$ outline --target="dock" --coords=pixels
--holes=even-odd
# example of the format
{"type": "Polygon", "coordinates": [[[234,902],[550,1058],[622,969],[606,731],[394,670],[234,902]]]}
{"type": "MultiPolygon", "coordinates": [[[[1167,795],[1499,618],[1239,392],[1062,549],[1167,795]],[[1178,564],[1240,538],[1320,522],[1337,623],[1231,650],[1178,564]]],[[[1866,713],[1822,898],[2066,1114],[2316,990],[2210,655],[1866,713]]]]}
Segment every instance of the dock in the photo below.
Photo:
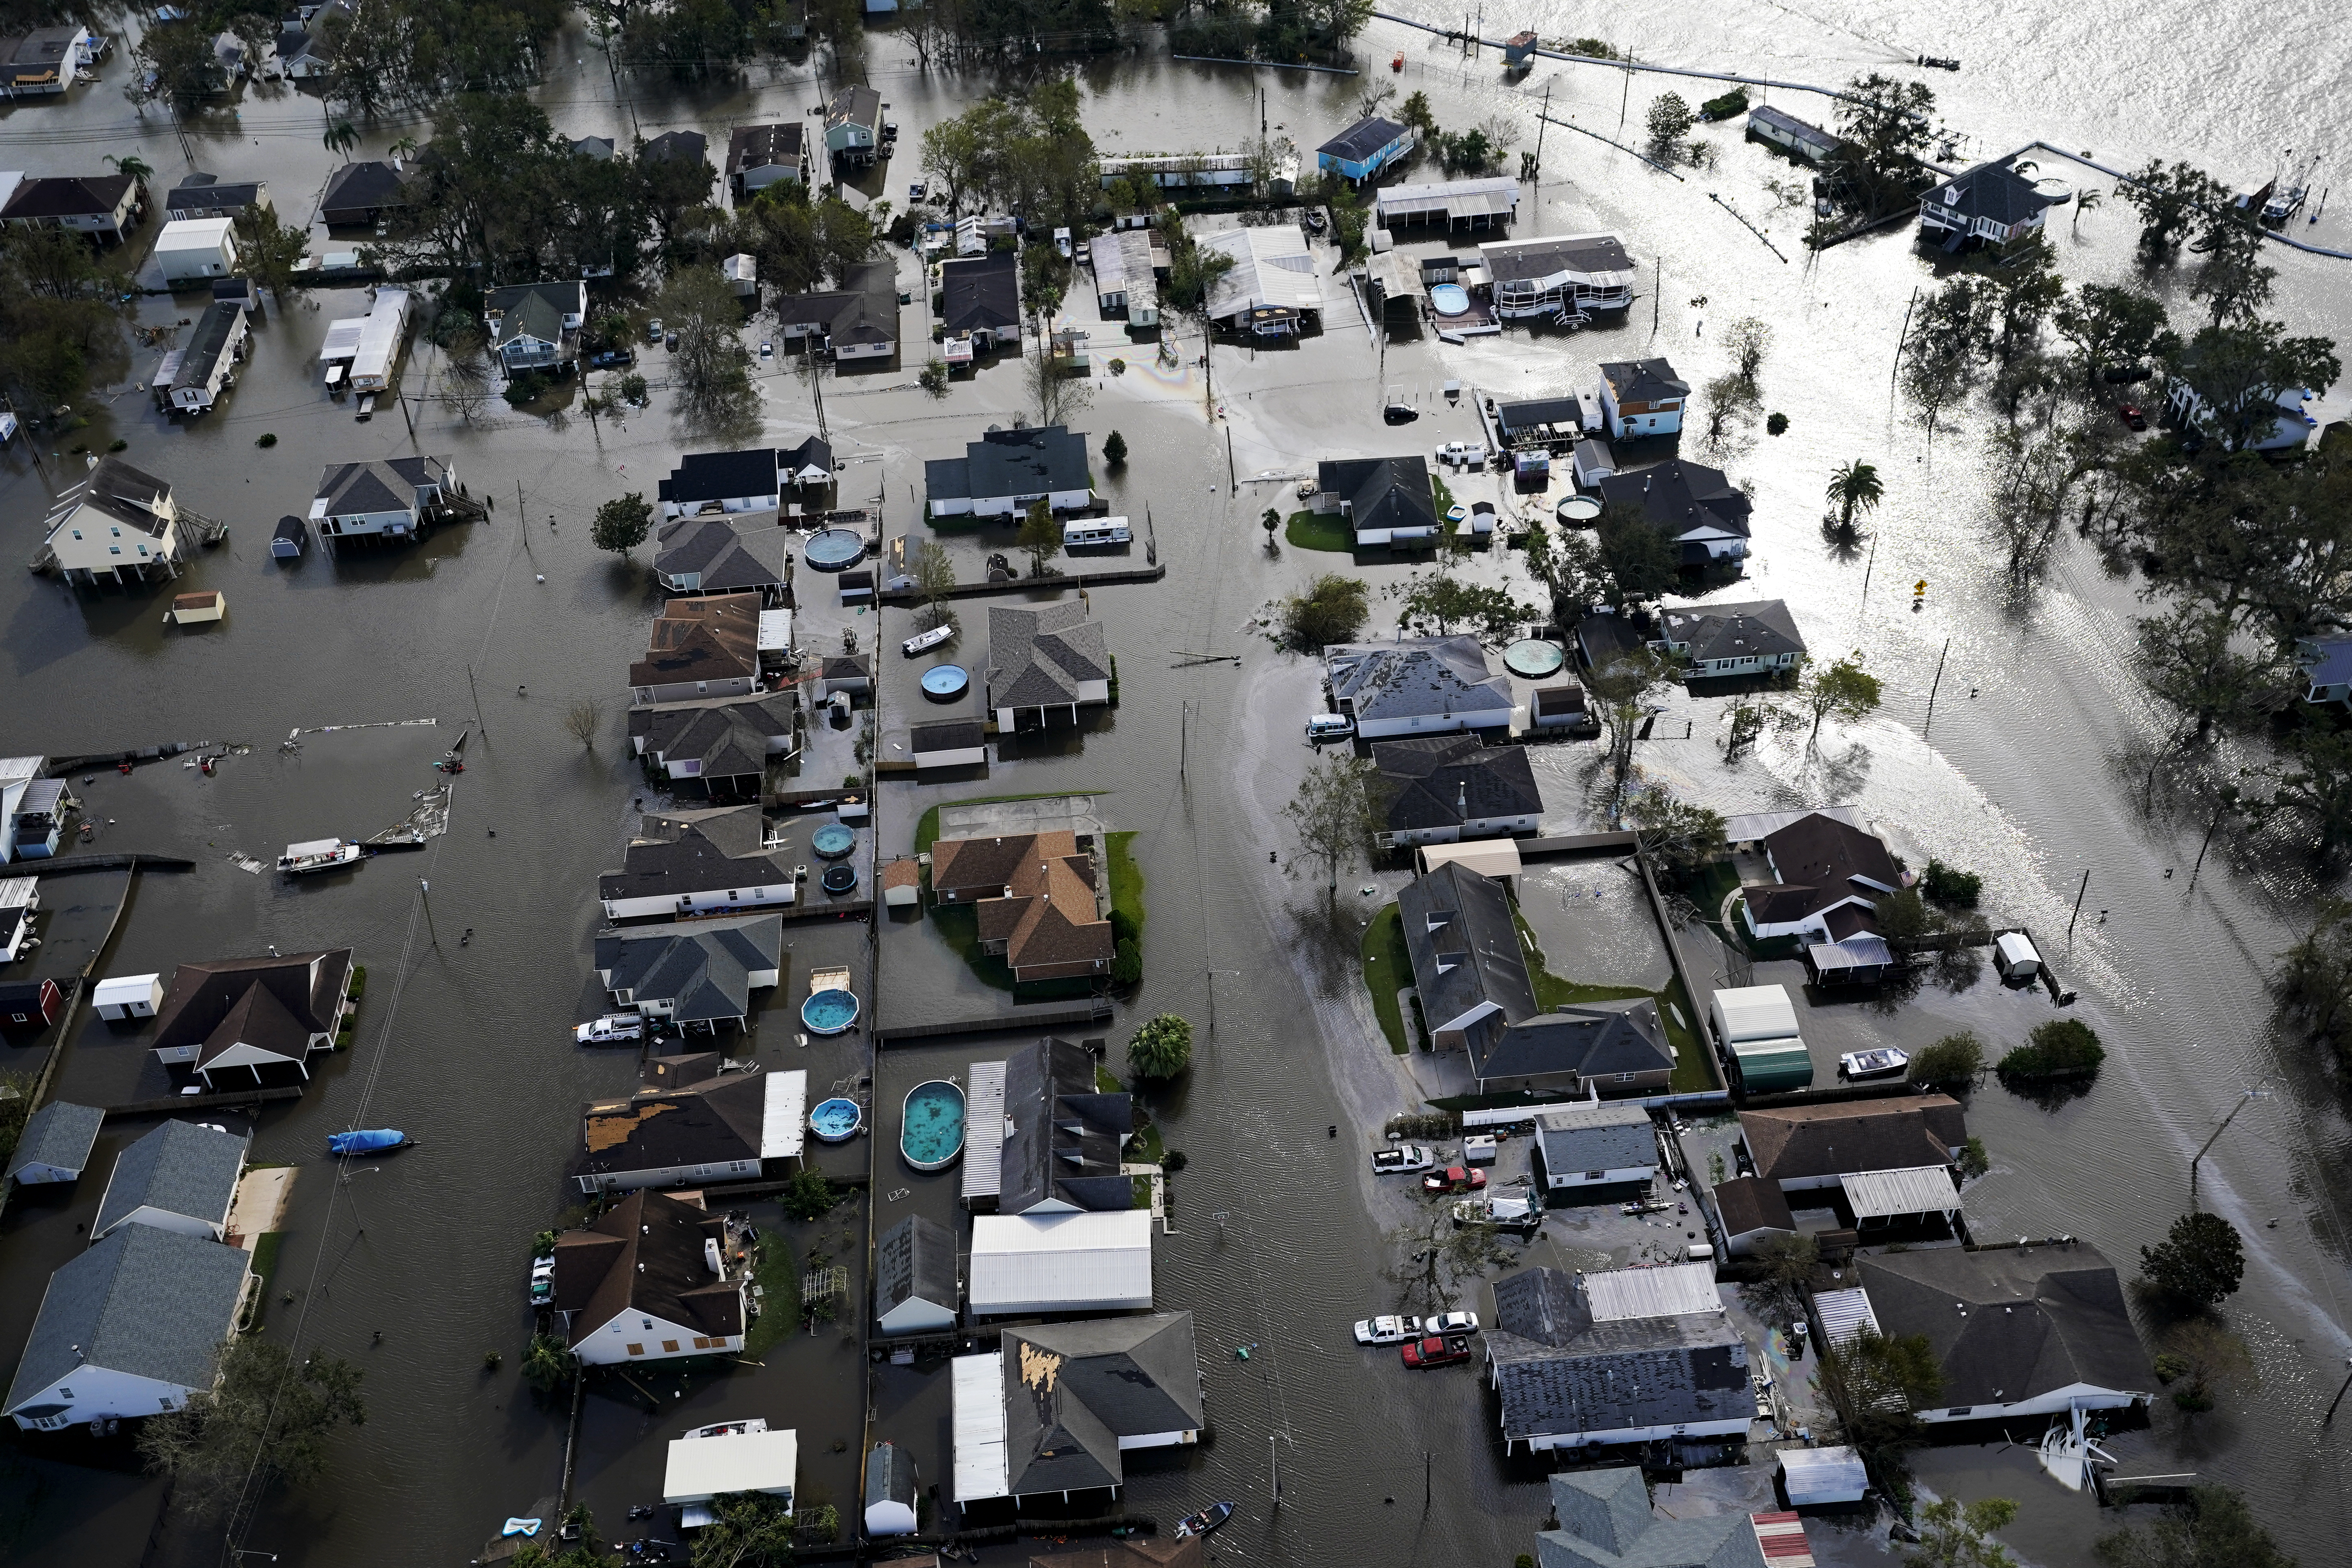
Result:
{"type": "MultiPolygon", "coordinates": [[[[1142,568],[1115,571],[1065,574],[1052,576],[1012,578],[1003,581],[959,584],[947,594],[950,599],[1027,593],[1040,589],[1071,587],[1082,589],[1127,584],[1157,583],[1165,577],[1167,569],[1163,563],[1142,568]]],[[[922,603],[922,595],[912,590],[894,590],[878,595],[881,603],[904,606],[922,603]]]]}
{"type": "Polygon", "coordinates": [[[1099,1023],[1112,1016],[1112,1005],[1107,997],[1095,997],[1086,1005],[1036,1010],[1019,1014],[1000,1014],[979,1018],[926,1025],[912,1025],[877,1029],[873,1037],[878,1046],[967,1035],[1047,1029],[1099,1023]]]}

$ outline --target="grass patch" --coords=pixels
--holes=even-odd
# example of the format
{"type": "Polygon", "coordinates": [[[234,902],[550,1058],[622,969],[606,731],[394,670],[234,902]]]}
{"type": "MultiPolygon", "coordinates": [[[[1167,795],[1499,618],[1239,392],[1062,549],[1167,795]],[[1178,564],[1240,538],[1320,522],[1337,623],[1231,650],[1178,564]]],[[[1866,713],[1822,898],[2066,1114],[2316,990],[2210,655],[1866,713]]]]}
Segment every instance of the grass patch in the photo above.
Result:
{"type": "Polygon", "coordinates": [[[1411,1042],[1397,995],[1411,981],[1410,957],[1403,937],[1400,905],[1390,903],[1373,918],[1360,942],[1365,981],[1380,1024],[1392,1054],[1409,1055],[1411,1042]]]}
{"type": "MultiPolygon", "coordinates": [[[[1112,792],[1064,789],[961,800],[943,804],[950,806],[960,806],[1068,796],[1092,796],[1112,792]]],[[[926,810],[919,819],[915,837],[915,854],[928,853],[938,837],[940,805],[926,810]]]]}
{"type": "Polygon", "coordinates": [[[1149,1211],[1151,1202],[1151,1178],[1146,1175],[1137,1175],[1131,1178],[1133,1208],[1149,1211]]]}
{"type": "Polygon", "coordinates": [[[1338,513],[1323,514],[1307,510],[1291,513],[1285,525],[1284,537],[1290,545],[1306,550],[1353,554],[1354,543],[1351,525],[1345,517],[1338,513]]]}
{"type": "Polygon", "coordinates": [[[1658,1004],[1660,1020],[1675,1050],[1675,1064],[1668,1086],[1671,1092],[1696,1092],[1719,1088],[1707,1052],[1690,1022],[1696,1014],[1679,979],[1654,992],[1639,987],[1567,981],[1549,972],[1531,929],[1514,906],[1514,921],[1529,963],[1530,977],[1538,1005],[1549,1008],[1597,1002],[1651,997],[1658,1004]]]}
{"type": "Polygon", "coordinates": [[[1135,1134],[1130,1163],[1158,1165],[1163,1163],[1165,1156],[1164,1140],[1156,1121],[1147,1121],[1146,1126],[1135,1134]]]}
{"type": "Polygon", "coordinates": [[[1145,920],[1144,873],[1132,853],[1132,840],[1139,835],[1134,831],[1108,833],[1107,857],[1113,911],[1124,913],[1134,924],[1136,943],[1140,947],[1145,920]]]}
{"type": "Polygon", "coordinates": [[[760,1240],[760,1260],[753,1278],[761,1289],[761,1312],[745,1335],[743,1359],[756,1361],[798,1325],[800,1315],[800,1277],[794,1252],[782,1237],[770,1230],[760,1240]]]}
{"type": "Polygon", "coordinates": [[[1690,1022],[1696,1014],[1678,978],[1658,994],[1662,1021],[1675,1049],[1675,1063],[1668,1087],[1673,1093],[1706,1092],[1720,1088],[1712,1056],[1690,1022]]]}
{"type": "Polygon", "coordinates": [[[1443,519],[1447,511],[1455,504],[1454,495],[1442,478],[1433,475],[1432,479],[1433,499],[1438,517],[1443,519]]]}

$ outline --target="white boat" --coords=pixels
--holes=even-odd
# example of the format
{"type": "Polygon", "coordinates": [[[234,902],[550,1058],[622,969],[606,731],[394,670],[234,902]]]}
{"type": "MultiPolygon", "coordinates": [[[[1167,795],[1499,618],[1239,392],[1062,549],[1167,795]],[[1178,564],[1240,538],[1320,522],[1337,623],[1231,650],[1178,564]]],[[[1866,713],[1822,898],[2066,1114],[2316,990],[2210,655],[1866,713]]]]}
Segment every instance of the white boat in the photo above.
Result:
{"type": "Polygon", "coordinates": [[[355,864],[364,857],[365,851],[357,841],[335,838],[289,844],[278,863],[278,871],[289,875],[301,875],[330,870],[355,864]]]}
{"type": "Polygon", "coordinates": [[[953,635],[953,625],[944,623],[906,639],[902,645],[902,653],[910,658],[944,643],[953,635]]]}
{"type": "Polygon", "coordinates": [[[1904,1072],[1907,1068],[1909,1056],[1899,1048],[1885,1047],[1842,1055],[1839,1059],[1841,1074],[1854,1079],[1891,1076],[1904,1072]]]}

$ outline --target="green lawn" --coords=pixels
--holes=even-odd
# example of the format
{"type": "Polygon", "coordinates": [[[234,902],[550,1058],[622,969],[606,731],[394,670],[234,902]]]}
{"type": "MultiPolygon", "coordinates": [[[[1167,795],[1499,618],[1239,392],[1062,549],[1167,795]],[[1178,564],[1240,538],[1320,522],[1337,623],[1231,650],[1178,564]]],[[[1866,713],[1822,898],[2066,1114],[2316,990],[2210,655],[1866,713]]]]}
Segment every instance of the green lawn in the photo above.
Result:
{"type": "MultiPolygon", "coordinates": [[[[1006,960],[981,950],[976,905],[933,903],[929,911],[936,930],[983,984],[1026,1000],[1093,995],[1097,982],[1087,976],[1018,984],[1006,960]]],[[[1113,909],[1126,911],[1136,922],[1138,947],[1141,946],[1144,920],[1144,876],[1130,849],[1135,831],[1108,834],[1107,850],[1113,909]]],[[[919,852],[928,849],[936,837],[938,807],[933,807],[919,821],[917,838],[919,852]]],[[[1038,798],[1084,792],[1059,791],[1030,795],[1000,797],[1007,800],[1038,798]]]]}
{"type": "Polygon", "coordinates": [[[1290,545],[1306,550],[1351,554],[1354,550],[1352,530],[1347,519],[1339,513],[1321,514],[1307,510],[1291,513],[1285,527],[1285,539],[1290,545]]]}
{"type": "Polygon", "coordinates": [[[1108,833],[1108,858],[1112,907],[1115,911],[1124,911],[1134,923],[1137,945],[1141,948],[1145,920],[1144,873],[1132,854],[1132,840],[1138,836],[1135,831],[1108,833]]]}
{"type": "Polygon", "coordinates": [[[258,1282],[253,1297],[252,1321],[257,1324],[270,1300],[272,1285],[284,1237],[283,1231],[264,1232],[257,1240],[249,1264],[249,1271],[257,1277],[258,1282]]]}
{"type": "Polygon", "coordinates": [[[1412,1039],[1399,1005],[1398,993],[1411,984],[1410,957],[1404,942],[1399,905],[1391,902],[1377,914],[1367,928],[1360,944],[1365,981],[1382,1031],[1393,1054],[1408,1055],[1412,1039]]]}
{"type": "Polygon", "coordinates": [[[1761,962],[1798,957],[1803,944],[1800,938],[1789,937],[1759,940],[1749,936],[1736,914],[1727,926],[1719,917],[1726,899],[1740,886],[1736,871],[1728,859],[1710,862],[1685,890],[1702,910],[1706,923],[1729,945],[1761,962]]]}
{"type": "Polygon", "coordinates": [[[1549,973],[1530,928],[1514,909],[1515,922],[1529,961],[1530,975],[1538,1004],[1548,1008],[1599,1001],[1627,1000],[1649,995],[1658,1003],[1661,1021],[1675,1050],[1675,1064],[1668,1088],[1674,1092],[1694,1092],[1719,1088],[1707,1052],[1690,1022],[1695,1013],[1678,978],[1656,993],[1638,987],[1588,984],[1565,980],[1549,973]]]}
{"type": "Polygon", "coordinates": [[[760,1241],[760,1258],[754,1279],[761,1290],[761,1311],[746,1334],[742,1354],[744,1360],[755,1361],[798,1326],[800,1312],[800,1274],[794,1254],[785,1240],[772,1230],[764,1230],[760,1241]]]}

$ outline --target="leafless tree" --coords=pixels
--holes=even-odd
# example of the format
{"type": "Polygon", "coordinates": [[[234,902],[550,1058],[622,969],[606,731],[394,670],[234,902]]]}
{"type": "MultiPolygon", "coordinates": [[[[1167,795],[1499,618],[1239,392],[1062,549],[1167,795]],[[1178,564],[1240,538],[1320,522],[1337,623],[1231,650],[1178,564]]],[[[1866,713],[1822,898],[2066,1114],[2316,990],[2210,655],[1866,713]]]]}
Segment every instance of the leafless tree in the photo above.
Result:
{"type": "Polygon", "coordinates": [[[493,397],[492,374],[484,349],[483,338],[478,331],[468,329],[453,335],[444,350],[444,363],[440,377],[440,396],[469,425],[493,397]]]}
{"type": "Polygon", "coordinates": [[[595,738],[600,729],[602,712],[600,701],[593,697],[575,700],[566,709],[563,721],[566,731],[583,743],[583,747],[593,751],[595,738]]]}

